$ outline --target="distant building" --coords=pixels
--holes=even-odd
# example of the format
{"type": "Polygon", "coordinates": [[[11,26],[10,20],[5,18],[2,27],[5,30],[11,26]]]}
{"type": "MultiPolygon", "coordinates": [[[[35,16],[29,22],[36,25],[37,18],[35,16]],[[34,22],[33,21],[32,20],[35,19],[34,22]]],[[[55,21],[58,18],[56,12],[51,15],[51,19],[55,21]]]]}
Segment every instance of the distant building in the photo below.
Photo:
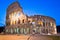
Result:
{"type": "Polygon", "coordinates": [[[8,6],[7,11],[6,18],[6,22],[5,33],[8,34],[34,34],[32,33],[36,34],[34,33],[39,34],[57,34],[56,28],[56,24],[54,19],[50,17],[46,16],[40,15],[29,16],[24,14],[23,11],[22,7],[21,7],[17,1],[8,6]]]}
{"type": "Polygon", "coordinates": [[[58,25],[57,28],[57,33],[60,33],[60,25],[58,25]]]}
{"type": "Polygon", "coordinates": [[[0,26],[0,33],[3,32],[4,32],[4,27],[6,26],[0,26]]]}

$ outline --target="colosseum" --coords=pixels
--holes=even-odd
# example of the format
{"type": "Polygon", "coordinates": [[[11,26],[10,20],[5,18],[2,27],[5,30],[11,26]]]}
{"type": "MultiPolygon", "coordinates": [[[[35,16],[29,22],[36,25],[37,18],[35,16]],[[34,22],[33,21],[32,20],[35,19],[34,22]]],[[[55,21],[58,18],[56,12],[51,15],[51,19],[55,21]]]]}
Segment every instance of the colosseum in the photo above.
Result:
{"type": "Polygon", "coordinates": [[[30,34],[57,34],[56,28],[56,24],[55,19],[52,18],[48,16],[40,15],[29,16],[24,14],[23,11],[23,10],[20,4],[18,3],[20,2],[13,2],[12,4],[8,6],[6,14],[6,21],[5,34],[27,34],[25,35],[30,34]]]}

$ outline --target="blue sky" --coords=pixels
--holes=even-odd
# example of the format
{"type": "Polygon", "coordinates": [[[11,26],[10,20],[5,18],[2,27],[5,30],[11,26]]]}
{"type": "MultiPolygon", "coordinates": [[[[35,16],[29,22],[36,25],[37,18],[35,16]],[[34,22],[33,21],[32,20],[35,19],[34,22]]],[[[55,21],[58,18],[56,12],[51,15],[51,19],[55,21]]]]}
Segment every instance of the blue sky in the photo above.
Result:
{"type": "MultiPolygon", "coordinates": [[[[18,1],[22,7],[23,9],[24,14],[28,15],[30,15],[28,16],[37,14],[42,15],[49,16],[55,19],[56,21],[56,25],[60,25],[60,16],[59,18],[60,14],[60,0],[18,0],[18,1]]],[[[8,6],[12,3],[16,1],[17,0],[0,0],[0,26],[6,25],[5,24],[6,18],[5,20],[6,16],[6,10],[8,6]]]]}

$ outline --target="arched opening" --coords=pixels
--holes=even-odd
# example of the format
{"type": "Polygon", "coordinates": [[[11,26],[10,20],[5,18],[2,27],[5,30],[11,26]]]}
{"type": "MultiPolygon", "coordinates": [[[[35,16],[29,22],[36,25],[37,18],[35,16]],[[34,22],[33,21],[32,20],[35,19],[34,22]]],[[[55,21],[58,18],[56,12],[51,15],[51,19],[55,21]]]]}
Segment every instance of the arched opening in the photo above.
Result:
{"type": "Polygon", "coordinates": [[[11,28],[10,31],[11,34],[13,34],[13,28],[11,28]]]}
{"type": "Polygon", "coordinates": [[[23,18],[22,23],[24,23],[24,19],[23,18]]]}
{"type": "Polygon", "coordinates": [[[20,20],[18,18],[18,24],[20,24],[20,20]]]}
{"type": "Polygon", "coordinates": [[[43,26],[43,22],[41,21],[37,23],[41,26],[43,26]]]}
{"type": "Polygon", "coordinates": [[[45,22],[43,22],[43,26],[45,27],[45,22]]]}
{"type": "Polygon", "coordinates": [[[16,20],[15,23],[16,25],[16,20]]]}

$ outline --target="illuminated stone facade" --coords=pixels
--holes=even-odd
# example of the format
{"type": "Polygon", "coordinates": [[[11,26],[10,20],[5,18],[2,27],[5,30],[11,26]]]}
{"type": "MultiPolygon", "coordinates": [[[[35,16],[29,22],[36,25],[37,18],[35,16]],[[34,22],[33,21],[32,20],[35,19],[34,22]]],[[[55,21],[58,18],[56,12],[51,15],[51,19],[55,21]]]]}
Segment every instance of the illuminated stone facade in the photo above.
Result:
{"type": "Polygon", "coordinates": [[[7,9],[6,22],[5,33],[8,34],[36,34],[34,33],[39,34],[57,34],[56,28],[56,24],[54,19],[50,17],[41,15],[28,16],[24,14],[22,8],[19,4],[18,2],[16,2],[12,3],[10,6],[9,5],[7,9]]]}

